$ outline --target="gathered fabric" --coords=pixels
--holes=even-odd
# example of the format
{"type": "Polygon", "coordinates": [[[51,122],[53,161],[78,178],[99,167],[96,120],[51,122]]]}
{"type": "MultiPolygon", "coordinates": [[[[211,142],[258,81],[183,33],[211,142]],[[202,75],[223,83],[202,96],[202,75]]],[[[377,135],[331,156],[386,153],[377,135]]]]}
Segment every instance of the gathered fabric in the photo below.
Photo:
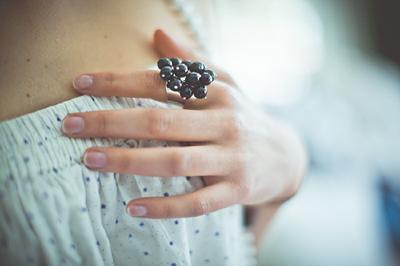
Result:
{"type": "Polygon", "coordinates": [[[88,169],[81,161],[81,156],[87,148],[94,146],[110,146],[132,148],[179,146],[178,142],[146,140],[99,138],[75,139],[64,136],[61,131],[61,121],[68,113],[127,108],[181,108],[173,104],[159,102],[149,99],[142,99],[115,97],[95,97],[83,95],[50,107],[0,123],[0,265],[163,265],[167,266],[190,265],[238,265],[242,266],[255,264],[255,249],[252,235],[243,227],[243,206],[235,205],[198,217],[171,219],[151,219],[130,217],[126,212],[126,205],[131,199],[153,196],[170,196],[192,192],[204,186],[200,177],[150,177],[131,174],[103,173],[88,169]]]}

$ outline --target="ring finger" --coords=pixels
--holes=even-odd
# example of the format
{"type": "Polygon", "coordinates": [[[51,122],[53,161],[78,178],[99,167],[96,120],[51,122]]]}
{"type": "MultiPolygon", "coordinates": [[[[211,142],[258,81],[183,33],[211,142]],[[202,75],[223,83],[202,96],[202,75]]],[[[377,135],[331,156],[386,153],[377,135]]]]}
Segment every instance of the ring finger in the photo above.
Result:
{"type": "Polygon", "coordinates": [[[101,111],[87,112],[69,114],[62,122],[62,130],[67,136],[76,138],[95,137],[129,138],[140,139],[151,139],[181,141],[211,141],[223,138],[229,130],[230,119],[227,112],[223,112],[219,110],[202,110],[142,108],[101,111]]]}
{"type": "MultiPolygon", "coordinates": [[[[166,86],[165,81],[161,79],[157,70],[142,70],[128,73],[104,72],[81,74],[73,80],[73,87],[82,94],[97,96],[117,96],[143,98],[150,98],[158,101],[165,102],[172,99],[181,103],[186,103],[180,99],[179,93],[174,93],[175,95],[166,91],[166,86]]],[[[206,107],[218,105],[219,94],[220,96],[222,91],[226,89],[226,85],[219,81],[216,81],[208,86],[209,90],[207,97],[203,99],[189,100],[188,102],[190,106],[194,107],[188,109],[204,109],[206,107]]]]}
{"type": "Polygon", "coordinates": [[[135,149],[108,147],[103,147],[89,148],[85,153],[83,157],[83,161],[88,168],[104,172],[114,172],[134,174],[149,176],[159,176],[163,177],[180,176],[223,176],[228,174],[234,159],[232,153],[227,152],[225,148],[215,145],[203,145],[201,146],[175,147],[162,148],[158,147],[152,148],[141,148],[135,149]]]}

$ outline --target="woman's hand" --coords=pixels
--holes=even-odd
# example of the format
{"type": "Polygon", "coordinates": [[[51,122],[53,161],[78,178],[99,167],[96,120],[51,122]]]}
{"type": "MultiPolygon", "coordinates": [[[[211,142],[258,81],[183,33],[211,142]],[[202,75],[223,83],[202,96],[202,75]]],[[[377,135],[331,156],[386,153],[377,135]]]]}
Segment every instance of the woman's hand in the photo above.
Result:
{"type": "MultiPolygon", "coordinates": [[[[297,191],[305,169],[305,155],[301,144],[292,130],[270,117],[258,106],[248,100],[239,90],[229,75],[215,67],[211,66],[217,73],[217,78],[209,87],[207,99],[190,99],[185,102],[182,109],[137,108],[131,109],[74,113],[67,116],[63,122],[63,130],[66,135],[76,138],[99,137],[129,138],[136,139],[155,139],[185,142],[186,146],[130,149],[111,147],[95,147],[87,149],[83,157],[86,166],[96,171],[127,173],[149,176],[202,176],[207,186],[189,194],[166,197],[147,197],[133,200],[128,203],[127,210],[130,215],[154,218],[164,218],[198,216],[235,204],[245,204],[276,203],[289,198],[297,191]]],[[[167,101],[165,83],[159,76],[158,71],[146,70],[124,74],[109,72],[93,73],[81,75],[74,80],[74,88],[84,94],[99,96],[120,96],[144,98],[152,98],[159,101],[167,101]]],[[[162,31],[158,30],[154,36],[155,48],[162,57],[178,57],[189,60],[200,60],[197,56],[181,47],[162,31]]]]}

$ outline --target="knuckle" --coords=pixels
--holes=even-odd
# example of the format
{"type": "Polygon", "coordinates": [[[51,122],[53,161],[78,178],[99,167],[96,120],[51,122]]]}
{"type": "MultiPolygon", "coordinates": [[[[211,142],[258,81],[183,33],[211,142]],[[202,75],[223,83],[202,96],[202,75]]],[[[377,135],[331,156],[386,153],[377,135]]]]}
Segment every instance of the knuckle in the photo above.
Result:
{"type": "Polygon", "coordinates": [[[242,134],[243,128],[243,124],[241,116],[237,113],[232,111],[227,113],[225,120],[226,121],[226,125],[224,137],[228,139],[236,141],[239,140],[242,134]]]}
{"type": "Polygon", "coordinates": [[[94,119],[96,122],[96,131],[98,135],[103,135],[107,133],[108,127],[108,121],[107,116],[105,112],[98,112],[96,113],[95,114],[95,119],[94,119]]]}
{"type": "Polygon", "coordinates": [[[233,88],[228,84],[224,82],[218,82],[215,87],[214,90],[215,95],[216,97],[222,105],[229,107],[231,107],[235,106],[236,103],[234,95],[234,88],[233,88]]]}
{"type": "Polygon", "coordinates": [[[156,109],[149,109],[148,112],[147,116],[148,122],[148,132],[151,136],[156,137],[162,137],[170,128],[173,122],[173,117],[167,113],[156,109]]]}
{"type": "Polygon", "coordinates": [[[233,173],[237,176],[243,177],[247,176],[246,170],[247,164],[247,159],[245,155],[243,154],[245,153],[243,150],[239,149],[232,151],[233,157],[232,161],[234,162],[234,166],[232,169],[232,173],[233,173]]]}
{"type": "Polygon", "coordinates": [[[165,204],[161,207],[163,208],[159,208],[159,217],[165,218],[169,218],[174,217],[174,209],[172,205],[170,204],[165,204]]]}
{"type": "Polygon", "coordinates": [[[158,88],[162,86],[163,85],[163,81],[160,77],[157,71],[145,71],[144,74],[144,80],[146,80],[148,88],[158,88]]]}
{"type": "Polygon", "coordinates": [[[118,89],[118,87],[116,85],[116,74],[113,72],[105,72],[104,74],[104,78],[108,87],[109,87],[109,89],[113,91],[118,89]]]}
{"type": "Polygon", "coordinates": [[[218,97],[227,98],[231,97],[230,96],[230,86],[227,84],[223,82],[219,82],[217,83],[216,84],[216,92],[218,93],[218,97]]]}
{"type": "Polygon", "coordinates": [[[118,163],[117,162],[118,171],[122,172],[126,172],[126,173],[130,172],[131,166],[132,161],[131,160],[129,156],[126,156],[126,154],[122,154],[122,156],[117,156],[119,157],[117,161],[118,163]]]}
{"type": "Polygon", "coordinates": [[[194,199],[192,208],[193,214],[194,216],[198,216],[206,214],[210,212],[211,210],[211,204],[209,200],[201,197],[199,197],[194,199]]]}
{"type": "Polygon", "coordinates": [[[191,161],[188,155],[185,155],[185,153],[178,151],[173,151],[171,154],[170,158],[169,169],[169,174],[172,176],[176,176],[185,174],[186,171],[187,173],[187,169],[190,168],[190,163],[191,161]]]}

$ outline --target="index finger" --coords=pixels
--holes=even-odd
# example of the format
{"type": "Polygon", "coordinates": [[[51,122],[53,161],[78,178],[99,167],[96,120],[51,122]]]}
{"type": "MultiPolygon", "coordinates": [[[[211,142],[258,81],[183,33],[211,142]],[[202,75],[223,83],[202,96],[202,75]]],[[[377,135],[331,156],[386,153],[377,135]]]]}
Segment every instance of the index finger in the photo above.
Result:
{"type": "Polygon", "coordinates": [[[128,73],[104,72],[81,74],[73,80],[72,84],[75,89],[81,93],[96,96],[117,96],[126,97],[149,98],[164,102],[168,100],[168,96],[165,87],[165,81],[161,79],[157,70],[142,70],[138,71],[135,71],[128,73]]]}

